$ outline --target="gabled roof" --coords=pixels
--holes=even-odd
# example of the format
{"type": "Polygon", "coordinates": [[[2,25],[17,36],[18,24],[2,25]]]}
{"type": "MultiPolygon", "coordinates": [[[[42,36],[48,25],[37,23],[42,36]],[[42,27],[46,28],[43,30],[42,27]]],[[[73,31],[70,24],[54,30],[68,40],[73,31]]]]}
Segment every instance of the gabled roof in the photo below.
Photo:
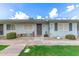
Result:
{"type": "Polygon", "coordinates": [[[43,20],[32,20],[20,19],[21,20],[13,19],[15,20],[11,19],[8,19],[4,20],[0,20],[0,23],[47,23],[49,21],[43,20]]]}
{"type": "Polygon", "coordinates": [[[1,21],[0,19],[0,23],[42,23],[55,22],[79,22],[79,19],[72,20],[70,19],[63,19],[65,20],[61,19],[62,20],[54,19],[40,19],[36,20],[38,19],[32,20],[20,19],[21,20],[15,19],[2,19],[1,21]]]}
{"type": "Polygon", "coordinates": [[[47,20],[50,22],[79,22],[79,19],[72,20],[68,19],[63,20],[59,20],[55,19],[57,20],[47,20]]]}

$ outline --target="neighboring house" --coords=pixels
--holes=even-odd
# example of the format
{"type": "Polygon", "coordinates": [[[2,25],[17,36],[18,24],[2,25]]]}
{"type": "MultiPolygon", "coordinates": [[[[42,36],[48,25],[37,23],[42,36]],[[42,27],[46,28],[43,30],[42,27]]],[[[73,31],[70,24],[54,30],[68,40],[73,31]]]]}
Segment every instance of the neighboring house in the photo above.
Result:
{"type": "Polygon", "coordinates": [[[37,37],[38,36],[44,36],[45,32],[46,33],[50,36],[48,37],[55,37],[60,36],[58,37],[63,37],[68,34],[73,34],[77,37],[79,34],[79,22],[78,24],[79,20],[47,20],[49,21],[45,20],[0,20],[0,35],[2,35],[6,36],[7,33],[12,32],[16,32],[18,34],[25,34],[29,36],[31,34],[32,34],[37,37]]]}

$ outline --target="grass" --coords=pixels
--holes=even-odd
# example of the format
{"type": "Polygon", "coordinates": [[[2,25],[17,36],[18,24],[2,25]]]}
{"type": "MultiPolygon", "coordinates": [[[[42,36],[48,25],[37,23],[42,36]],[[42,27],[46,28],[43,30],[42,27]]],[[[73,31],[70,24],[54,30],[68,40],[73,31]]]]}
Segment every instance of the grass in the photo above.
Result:
{"type": "Polygon", "coordinates": [[[22,52],[21,52],[19,56],[79,56],[79,46],[66,46],[60,45],[50,46],[41,45],[37,46],[29,46],[28,48],[32,49],[27,53],[24,52],[24,51],[27,47],[24,48],[22,52]]]}
{"type": "Polygon", "coordinates": [[[1,51],[7,47],[9,46],[7,45],[0,45],[0,51],[1,51]]]}

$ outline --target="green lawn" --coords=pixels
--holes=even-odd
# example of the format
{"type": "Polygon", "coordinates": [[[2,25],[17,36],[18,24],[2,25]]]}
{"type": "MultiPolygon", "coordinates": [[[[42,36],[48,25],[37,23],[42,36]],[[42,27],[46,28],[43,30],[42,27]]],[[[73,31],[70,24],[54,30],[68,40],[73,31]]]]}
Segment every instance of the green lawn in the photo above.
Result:
{"type": "Polygon", "coordinates": [[[27,48],[26,46],[20,54],[20,56],[79,56],[79,46],[65,46],[61,45],[49,46],[39,45],[41,46],[29,46],[28,48],[32,49],[28,52],[26,53],[23,51],[27,48]]]}
{"type": "Polygon", "coordinates": [[[6,48],[7,47],[9,46],[7,45],[0,45],[0,51],[6,48]]]}

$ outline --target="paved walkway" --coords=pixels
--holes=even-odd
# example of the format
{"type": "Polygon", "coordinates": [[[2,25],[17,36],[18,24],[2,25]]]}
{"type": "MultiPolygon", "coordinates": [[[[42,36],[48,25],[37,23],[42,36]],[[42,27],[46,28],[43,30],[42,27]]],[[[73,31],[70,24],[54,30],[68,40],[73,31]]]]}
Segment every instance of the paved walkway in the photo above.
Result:
{"type": "Polygon", "coordinates": [[[23,50],[26,45],[27,41],[26,41],[21,38],[17,39],[11,40],[0,40],[0,44],[3,45],[10,45],[8,47],[1,51],[0,52],[0,56],[18,56],[22,50],[23,50]]]}
{"type": "Polygon", "coordinates": [[[22,46],[24,45],[17,45],[15,46],[10,46],[5,49],[4,50],[0,52],[0,56],[18,56],[25,46],[26,45],[22,46]]]}
{"type": "Polygon", "coordinates": [[[57,40],[53,39],[52,41],[52,39],[48,40],[48,38],[38,38],[40,37],[36,38],[31,38],[27,37],[29,38],[23,37],[25,38],[19,38],[12,40],[6,40],[0,39],[0,44],[5,45],[10,45],[10,46],[1,51],[0,52],[0,56],[18,56],[21,51],[23,50],[26,45],[79,45],[79,40],[66,40],[60,39],[62,40],[57,40]]]}

